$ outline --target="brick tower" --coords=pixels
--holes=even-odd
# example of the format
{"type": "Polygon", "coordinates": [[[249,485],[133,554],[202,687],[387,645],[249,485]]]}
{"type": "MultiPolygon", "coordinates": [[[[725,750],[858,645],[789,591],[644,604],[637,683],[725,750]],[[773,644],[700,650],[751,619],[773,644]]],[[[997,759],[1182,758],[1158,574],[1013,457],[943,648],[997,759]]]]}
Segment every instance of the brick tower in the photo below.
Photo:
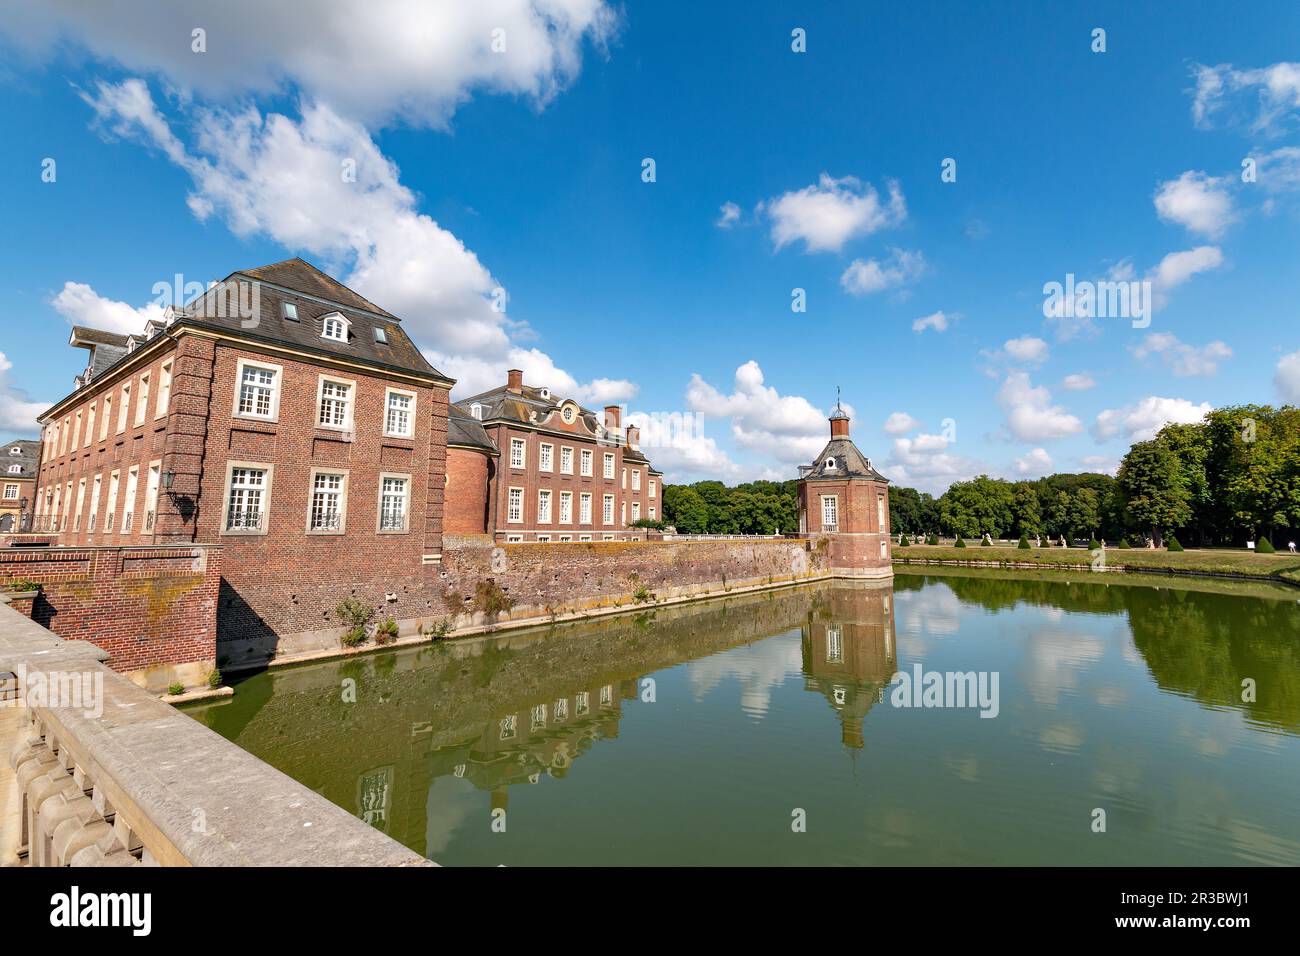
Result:
{"type": "Polygon", "coordinates": [[[831,438],[813,464],[801,466],[798,487],[800,532],[805,537],[828,540],[831,571],[838,577],[877,579],[892,577],[889,531],[888,479],[875,470],[849,437],[849,417],[837,399],[836,409],[829,418],[831,438]]]}

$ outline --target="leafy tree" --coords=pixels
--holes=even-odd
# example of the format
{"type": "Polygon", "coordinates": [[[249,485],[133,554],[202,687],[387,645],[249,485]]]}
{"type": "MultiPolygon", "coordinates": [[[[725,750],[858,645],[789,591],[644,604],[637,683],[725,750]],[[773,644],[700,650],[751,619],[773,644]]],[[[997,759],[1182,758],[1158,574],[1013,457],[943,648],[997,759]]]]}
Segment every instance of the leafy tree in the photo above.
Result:
{"type": "Polygon", "coordinates": [[[1152,440],[1135,444],[1125,456],[1119,467],[1117,481],[1124,497],[1127,514],[1137,526],[1150,529],[1153,538],[1158,544],[1163,530],[1172,530],[1185,526],[1192,516],[1186,480],[1178,457],[1164,444],[1152,440]]]}
{"type": "Polygon", "coordinates": [[[1000,538],[1011,529],[1013,522],[1013,491],[1010,482],[982,475],[969,481],[953,483],[939,500],[942,526],[946,529],[960,536],[977,536],[986,533],[1000,538]]]}

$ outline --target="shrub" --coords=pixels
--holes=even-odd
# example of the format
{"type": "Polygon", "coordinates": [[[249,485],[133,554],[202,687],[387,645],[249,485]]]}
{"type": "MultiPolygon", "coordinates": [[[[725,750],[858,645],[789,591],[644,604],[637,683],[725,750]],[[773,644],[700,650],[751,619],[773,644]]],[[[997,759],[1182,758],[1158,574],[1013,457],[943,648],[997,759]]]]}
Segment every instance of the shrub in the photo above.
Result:
{"type": "Polygon", "coordinates": [[[1030,550],[1032,546],[1031,546],[1026,534],[1022,533],[1018,543],[1017,548],[1023,550],[1030,550]]]}
{"type": "Polygon", "coordinates": [[[901,547],[908,547],[912,544],[911,540],[907,535],[903,535],[898,546],[901,547]]]}
{"type": "Polygon", "coordinates": [[[1180,544],[1175,536],[1171,534],[1166,541],[1166,547],[1168,552],[1182,552],[1186,549],[1180,544]]]}
{"type": "Polygon", "coordinates": [[[1118,546],[1118,548],[1122,550],[1128,550],[1132,548],[1126,537],[1120,539],[1118,546]]]}
{"type": "Polygon", "coordinates": [[[1089,550],[1097,550],[1102,547],[1100,542],[1093,536],[1089,541],[1089,550]]]}
{"type": "Polygon", "coordinates": [[[398,636],[398,624],[394,617],[390,615],[384,618],[376,627],[374,637],[377,644],[383,646],[394,642],[398,636]]]}
{"type": "Polygon", "coordinates": [[[959,534],[954,542],[954,547],[959,548],[966,548],[966,544],[963,538],[959,534]]]}
{"type": "Polygon", "coordinates": [[[16,578],[0,585],[4,589],[13,592],[28,592],[40,590],[42,584],[25,578],[16,578]]]}
{"type": "Polygon", "coordinates": [[[182,683],[174,682],[168,686],[168,694],[171,696],[177,696],[183,694],[185,689],[182,683]]]}
{"type": "Polygon", "coordinates": [[[662,530],[667,526],[665,521],[646,518],[642,518],[630,523],[627,527],[657,530],[662,530]]]}
{"type": "Polygon", "coordinates": [[[992,547],[992,540],[988,537],[981,537],[981,546],[986,547],[992,547]]]}
{"type": "Polygon", "coordinates": [[[485,614],[489,621],[495,621],[502,612],[508,612],[513,606],[514,602],[494,580],[480,580],[477,585],[474,606],[476,610],[485,614]]]}
{"type": "Polygon", "coordinates": [[[1260,537],[1257,543],[1256,550],[1259,553],[1271,554],[1275,553],[1275,549],[1270,540],[1266,537],[1260,537]]]}
{"type": "Polygon", "coordinates": [[[937,534],[931,533],[926,543],[930,545],[934,545],[938,546],[939,542],[937,534]]]}
{"type": "Polygon", "coordinates": [[[219,669],[214,669],[209,674],[207,678],[207,684],[209,687],[214,689],[220,687],[222,682],[222,675],[219,669]]]}
{"type": "Polygon", "coordinates": [[[633,594],[634,603],[644,603],[653,600],[654,596],[650,590],[644,585],[640,585],[633,594]]]}
{"type": "Polygon", "coordinates": [[[336,612],[343,621],[354,626],[367,624],[375,610],[356,597],[351,596],[342,600],[336,607],[336,612]]]}
{"type": "Polygon", "coordinates": [[[366,642],[367,637],[365,625],[358,625],[349,629],[340,639],[342,646],[348,648],[358,646],[366,642]]]}

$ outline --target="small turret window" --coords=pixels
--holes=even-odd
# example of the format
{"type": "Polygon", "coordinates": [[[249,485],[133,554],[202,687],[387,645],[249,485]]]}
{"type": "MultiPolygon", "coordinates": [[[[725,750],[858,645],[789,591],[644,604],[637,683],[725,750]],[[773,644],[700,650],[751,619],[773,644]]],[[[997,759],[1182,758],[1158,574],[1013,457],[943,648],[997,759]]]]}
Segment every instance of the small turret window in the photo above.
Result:
{"type": "Polygon", "coordinates": [[[471,415],[474,419],[481,420],[482,418],[482,405],[478,403],[472,403],[470,411],[471,415]]]}
{"type": "Polygon", "coordinates": [[[326,339],[342,342],[346,342],[348,337],[348,321],[337,312],[323,317],[321,336],[326,339]]]}
{"type": "Polygon", "coordinates": [[[828,470],[835,470],[837,466],[836,461],[834,457],[830,457],[825,460],[824,466],[828,470]]]}

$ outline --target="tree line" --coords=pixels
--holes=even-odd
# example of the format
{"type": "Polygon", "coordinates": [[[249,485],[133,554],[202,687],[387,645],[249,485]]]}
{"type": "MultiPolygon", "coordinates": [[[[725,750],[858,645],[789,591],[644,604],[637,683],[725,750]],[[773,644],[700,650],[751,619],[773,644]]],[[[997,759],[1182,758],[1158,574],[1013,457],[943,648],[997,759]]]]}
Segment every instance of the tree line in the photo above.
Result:
{"type": "MultiPolygon", "coordinates": [[[[987,533],[996,538],[1047,537],[1118,539],[1151,536],[1159,545],[1166,536],[1176,535],[1182,543],[1202,546],[1239,544],[1262,538],[1281,545],[1300,528],[1300,408],[1290,406],[1242,405],[1213,410],[1199,423],[1165,425],[1152,440],[1135,443],[1125,454],[1114,477],[1100,473],[1054,474],[1040,479],[1011,481],[983,475],[953,484],[938,498],[910,487],[890,486],[891,531],[911,535],[935,533],[975,538],[987,533]]],[[[663,518],[683,533],[768,534],[798,530],[796,481],[782,482],[758,481],[729,488],[718,481],[663,486],[663,518]]]]}

